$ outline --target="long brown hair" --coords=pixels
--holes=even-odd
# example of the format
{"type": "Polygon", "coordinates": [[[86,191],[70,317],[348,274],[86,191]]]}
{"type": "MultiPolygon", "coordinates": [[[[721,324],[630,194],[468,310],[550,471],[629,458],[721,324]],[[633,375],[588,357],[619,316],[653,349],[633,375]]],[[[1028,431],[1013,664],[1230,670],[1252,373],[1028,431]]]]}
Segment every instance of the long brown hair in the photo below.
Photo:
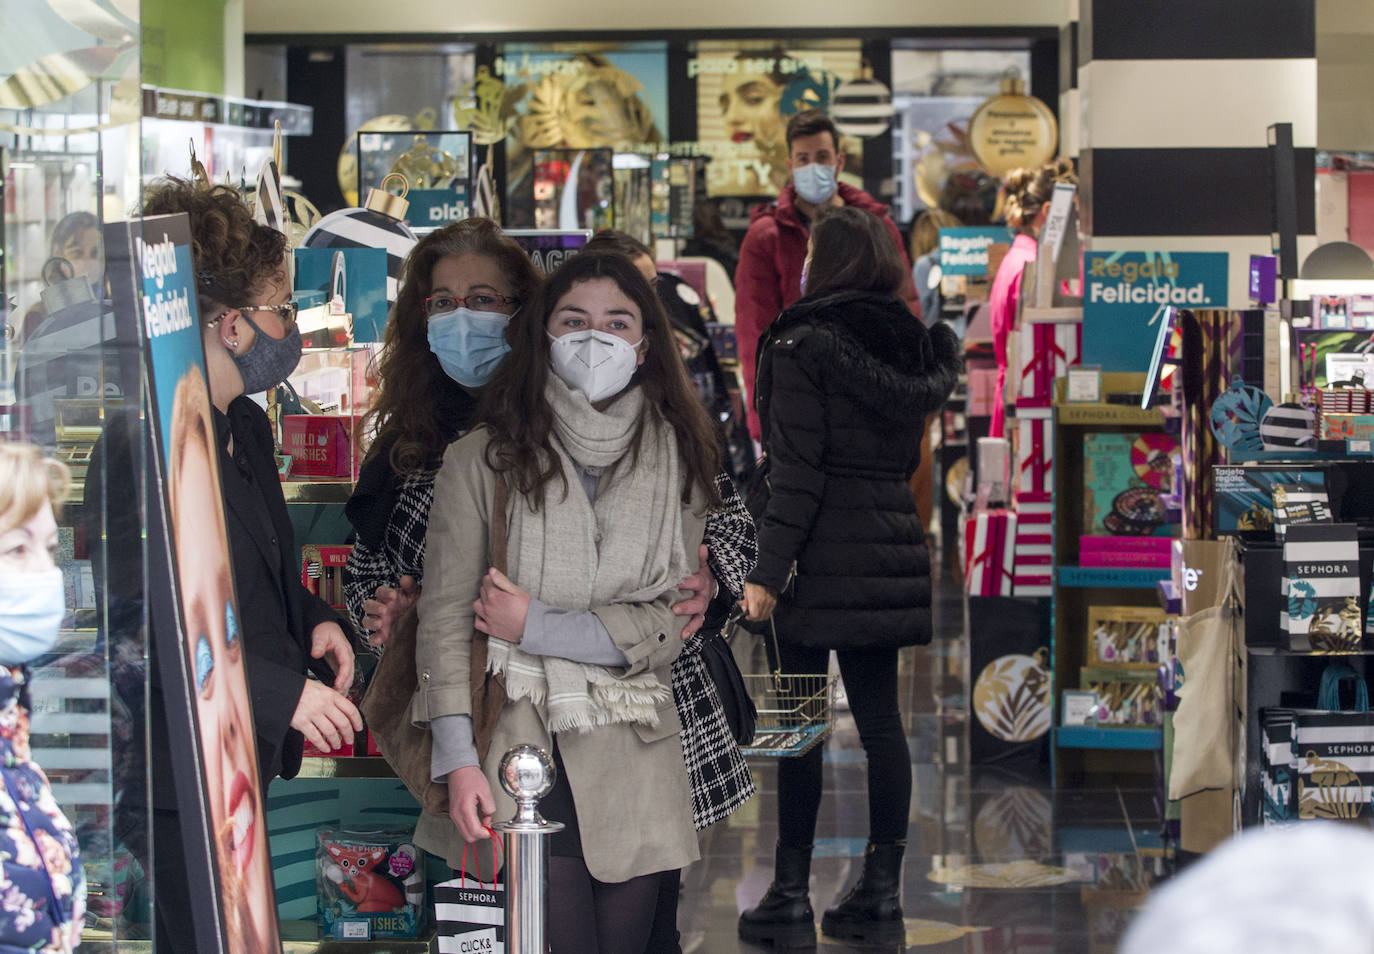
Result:
{"type": "Polygon", "coordinates": [[[471,218],[442,227],[420,239],[407,257],[395,307],[387,322],[381,355],[377,363],[378,386],[364,425],[378,429],[374,447],[384,447],[394,435],[390,457],[391,468],[402,475],[427,468],[453,437],[455,409],[465,403],[466,395],[461,386],[446,374],[428,344],[428,321],[423,302],[431,295],[433,270],[442,258],[472,253],[492,259],[511,285],[511,294],[519,300],[517,316],[528,314],[541,278],[525,251],[489,218],[471,218]]]}
{"type": "Polygon", "coordinates": [[[865,291],[897,297],[908,277],[900,251],[881,219],[872,212],[846,205],[837,207],[823,206],[816,212],[811,232],[811,257],[804,294],[810,296],[830,291],[865,291]]]}
{"type": "MultiPolygon", "coordinates": [[[[690,383],[669,326],[668,319],[653,289],[626,256],[609,252],[584,251],[566,260],[544,285],[527,319],[511,329],[512,352],[483,393],[477,419],[492,430],[485,461],[494,471],[508,475],[515,489],[536,509],[543,504],[546,485],[556,477],[561,478],[565,495],[568,488],[551,441],[554,414],[543,393],[550,369],[550,339],[546,329],[547,321],[565,295],[576,285],[596,279],[610,279],[637,306],[642,317],[647,351],[630,384],[642,386],[647,405],[657,410],[675,432],[685,476],[682,501],[687,502],[695,482],[713,508],[723,505],[715,480],[722,464],[722,453],[714,427],[690,383]]],[[[642,422],[630,453],[637,454],[643,431],[642,422]]]]}

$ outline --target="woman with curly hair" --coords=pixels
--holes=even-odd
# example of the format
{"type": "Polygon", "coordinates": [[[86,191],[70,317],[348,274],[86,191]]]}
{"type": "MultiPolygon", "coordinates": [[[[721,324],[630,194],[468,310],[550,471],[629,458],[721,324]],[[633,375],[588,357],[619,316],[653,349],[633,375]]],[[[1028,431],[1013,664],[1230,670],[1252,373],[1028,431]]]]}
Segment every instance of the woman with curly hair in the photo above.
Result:
{"type": "Polygon", "coordinates": [[[265,787],[275,775],[290,779],[299,771],[305,739],[328,751],[362,728],[361,715],[343,693],[352,685],[353,648],[331,607],[304,587],[295,571],[298,550],[277,472],[274,440],[267,414],[247,396],[277,386],[296,368],[302,348],[286,263],[284,234],[257,223],[237,191],[227,186],[204,187],[173,178],[153,184],[144,196],[143,215],[186,213],[190,221],[196,286],[228,532],[256,734],[261,784],[265,787]]]}
{"type": "MultiPolygon", "coordinates": [[[[422,238],[408,256],[397,303],[387,325],[371,419],[378,428],[346,511],[357,536],[343,575],[350,610],[374,647],[384,645],[394,625],[419,596],[425,569],[425,544],[437,473],[447,448],[473,426],[482,390],[504,361],[537,296],[541,280],[526,253],[491,220],[476,217],[438,229],[422,238]]],[[[753,779],[735,744],[700,655],[703,642],[718,632],[754,560],[754,527],[729,476],[720,472],[714,481],[726,507],[708,514],[702,568],[680,584],[691,595],[673,608],[685,621],[681,634],[688,642],[672,670],[674,697],[684,729],[682,739],[697,827],[702,828],[727,816],[754,793],[753,779]]],[[[676,869],[664,879],[651,951],[673,951],[678,887],[676,869]]],[[[440,819],[432,840],[445,847],[433,849],[457,863],[463,846],[452,823],[440,819]]],[[[454,764],[442,728],[437,734],[433,777],[444,780],[454,764]]],[[[618,621],[613,616],[604,625],[614,631],[618,621]]]]}

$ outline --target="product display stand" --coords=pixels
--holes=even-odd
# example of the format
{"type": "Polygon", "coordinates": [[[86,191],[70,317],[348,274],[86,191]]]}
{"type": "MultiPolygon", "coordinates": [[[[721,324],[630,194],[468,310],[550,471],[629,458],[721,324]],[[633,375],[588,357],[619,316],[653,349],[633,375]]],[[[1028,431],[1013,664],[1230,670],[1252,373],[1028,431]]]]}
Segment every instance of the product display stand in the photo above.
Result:
{"type": "MultiPolygon", "coordinates": [[[[1080,537],[1088,531],[1084,524],[1084,438],[1090,433],[1134,433],[1163,427],[1163,416],[1157,409],[1141,410],[1138,405],[1106,403],[1068,403],[1065,398],[1065,380],[1055,381],[1054,430],[1054,622],[1051,642],[1054,678],[1054,777],[1057,785],[1069,783],[1087,773],[1146,775],[1154,773],[1153,753],[1162,747],[1162,728],[1063,724],[1063,692],[1080,686],[1080,671],[1091,662],[1087,607],[1106,602],[1121,606],[1158,607],[1157,583],[1169,575],[1168,569],[1145,569],[1130,567],[1084,567],[1079,565],[1080,537]]],[[[1144,375],[1103,374],[1102,394],[1140,392],[1144,375]]]]}

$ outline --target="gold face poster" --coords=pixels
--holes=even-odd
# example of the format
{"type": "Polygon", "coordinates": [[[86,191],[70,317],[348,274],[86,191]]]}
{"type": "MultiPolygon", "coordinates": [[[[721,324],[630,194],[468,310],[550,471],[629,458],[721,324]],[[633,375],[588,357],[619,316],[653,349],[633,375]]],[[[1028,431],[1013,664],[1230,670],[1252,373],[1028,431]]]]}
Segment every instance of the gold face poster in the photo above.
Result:
{"type": "MultiPolygon", "coordinates": [[[[698,147],[713,159],[707,168],[708,193],[712,196],[775,196],[788,180],[786,132],[787,121],[804,109],[828,109],[834,89],[857,76],[861,65],[861,44],[856,39],[803,48],[738,41],[698,41],[694,56],[688,62],[688,76],[696,82],[698,147]]],[[[845,137],[840,144],[846,156],[842,181],[861,185],[862,142],[845,137]]]]}
{"type": "Polygon", "coordinates": [[[460,111],[457,120],[463,128],[480,122],[483,97],[497,116],[492,126],[507,132],[505,224],[517,227],[599,228],[613,224],[613,189],[609,155],[613,152],[651,154],[661,150],[666,137],[668,102],[667,44],[659,42],[611,44],[505,44],[488,75],[473,83],[474,111],[460,111]]]}

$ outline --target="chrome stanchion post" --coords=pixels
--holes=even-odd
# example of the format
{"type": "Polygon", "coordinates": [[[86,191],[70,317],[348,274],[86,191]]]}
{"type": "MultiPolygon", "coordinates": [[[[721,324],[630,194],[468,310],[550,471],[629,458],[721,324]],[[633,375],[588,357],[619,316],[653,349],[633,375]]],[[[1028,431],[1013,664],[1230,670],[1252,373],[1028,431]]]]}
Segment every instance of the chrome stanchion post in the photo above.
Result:
{"type": "Polygon", "coordinates": [[[566,827],[562,823],[545,821],[538,813],[538,801],[550,792],[556,779],[556,769],[549,755],[535,745],[520,745],[507,752],[500,765],[500,778],[503,789],[516,801],[516,813],[509,821],[498,823],[493,827],[505,835],[506,849],[506,951],[510,954],[546,954],[548,947],[546,931],[548,864],[547,836],[566,827]]]}

